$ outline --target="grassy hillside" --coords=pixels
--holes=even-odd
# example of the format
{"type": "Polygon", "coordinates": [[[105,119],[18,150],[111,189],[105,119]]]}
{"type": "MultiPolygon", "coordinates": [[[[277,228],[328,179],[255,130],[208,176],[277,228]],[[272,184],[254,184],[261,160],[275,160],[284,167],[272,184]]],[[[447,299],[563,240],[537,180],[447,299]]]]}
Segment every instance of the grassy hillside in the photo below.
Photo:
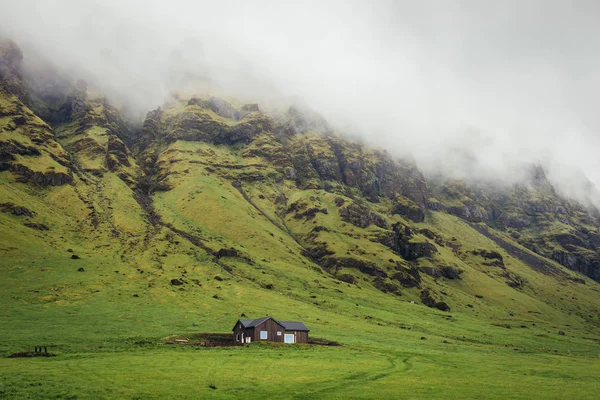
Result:
{"type": "Polygon", "coordinates": [[[0,357],[0,398],[233,398],[244,397],[309,398],[593,398],[600,388],[600,284],[530,249],[508,229],[495,229],[453,211],[454,202],[485,204],[484,198],[453,182],[454,192],[428,183],[414,164],[336,136],[322,121],[311,120],[295,109],[277,117],[262,113],[256,105],[233,105],[215,98],[179,100],[150,113],[140,129],[133,128],[103,96],[89,94],[79,81],[45,122],[4,84],[0,91],[0,357]],[[203,332],[229,332],[240,316],[259,317],[267,314],[285,320],[301,320],[311,329],[310,336],[338,342],[343,346],[253,344],[242,347],[205,347],[167,344],[163,339],[174,334],[184,337],[203,332]],[[6,358],[13,353],[31,350],[42,345],[57,357],[6,358]]]}

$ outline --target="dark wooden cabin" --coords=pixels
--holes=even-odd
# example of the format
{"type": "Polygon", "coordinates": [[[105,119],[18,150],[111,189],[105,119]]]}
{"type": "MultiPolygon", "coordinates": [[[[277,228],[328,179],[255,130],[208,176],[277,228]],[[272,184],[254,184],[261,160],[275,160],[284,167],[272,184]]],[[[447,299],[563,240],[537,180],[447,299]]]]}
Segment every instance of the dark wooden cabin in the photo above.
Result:
{"type": "Polygon", "coordinates": [[[302,322],[282,321],[267,316],[262,318],[252,320],[246,319],[242,319],[238,320],[233,328],[234,341],[240,343],[248,343],[256,341],[263,341],[287,343],[293,343],[308,344],[308,334],[309,330],[302,322]]]}

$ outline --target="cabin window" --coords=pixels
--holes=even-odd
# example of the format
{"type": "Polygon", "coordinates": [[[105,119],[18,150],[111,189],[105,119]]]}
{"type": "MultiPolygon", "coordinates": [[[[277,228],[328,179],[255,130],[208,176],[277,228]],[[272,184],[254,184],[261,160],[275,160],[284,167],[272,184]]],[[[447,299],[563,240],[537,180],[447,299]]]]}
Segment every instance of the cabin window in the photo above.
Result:
{"type": "Polygon", "coordinates": [[[266,340],[268,337],[268,332],[266,331],[260,331],[260,339],[262,340],[266,340]]]}
{"type": "Polygon", "coordinates": [[[277,331],[277,336],[281,336],[282,334],[282,332],[281,331],[277,331]]]}
{"type": "Polygon", "coordinates": [[[290,344],[295,343],[295,335],[293,334],[285,334],[284,337],[284,343],[288,343],[290,344]]]}
{"type": "Polygon", "coordinates": [[[236,334],[236,341],[239,341],[240,339],[240,334],[236,334]]]}

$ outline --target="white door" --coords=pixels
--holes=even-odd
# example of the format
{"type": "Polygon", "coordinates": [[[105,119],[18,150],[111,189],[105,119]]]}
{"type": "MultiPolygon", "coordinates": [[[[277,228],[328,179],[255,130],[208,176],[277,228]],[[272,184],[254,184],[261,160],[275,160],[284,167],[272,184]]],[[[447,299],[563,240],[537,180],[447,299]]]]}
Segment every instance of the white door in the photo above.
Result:
{"type": "Polygon", "coordinates": [[[294,334],[285,334],[284,337],[284,343],[291,343],[291,344],[295,343],[295,338],[294,334]]]}

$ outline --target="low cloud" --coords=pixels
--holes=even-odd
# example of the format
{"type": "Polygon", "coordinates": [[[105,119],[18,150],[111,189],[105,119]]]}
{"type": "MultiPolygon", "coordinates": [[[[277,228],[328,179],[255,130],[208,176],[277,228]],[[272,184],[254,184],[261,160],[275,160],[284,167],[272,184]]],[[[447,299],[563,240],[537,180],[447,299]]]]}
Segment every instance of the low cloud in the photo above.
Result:
{"type": "Polygon", "coordinates": [[[361,133],[363,138],[398,155],[412,154],[422,168],[430,174],[441,172],[461,177],[495,179],[510,183],[521,178],[521,165],[534,162],[544,164],[551,179],[567,194],[584,200],[593,185],[600,185],[600,136],[600,115],[595,108],[600,87],[600,30],[596,20],[600,7],[595,1],[562,2],[554,1],[502,2],[474,1],[375,2],[361,1],[296,2],[258,1],[61,1],[3,1],[0,27],[28,53],[39,53],[63,70],[85,79],[142,112],[162,104],[171,90],[207,90],[248,100],[283,104],[284,99],[301,99],[342,130],[361,133]]]}

